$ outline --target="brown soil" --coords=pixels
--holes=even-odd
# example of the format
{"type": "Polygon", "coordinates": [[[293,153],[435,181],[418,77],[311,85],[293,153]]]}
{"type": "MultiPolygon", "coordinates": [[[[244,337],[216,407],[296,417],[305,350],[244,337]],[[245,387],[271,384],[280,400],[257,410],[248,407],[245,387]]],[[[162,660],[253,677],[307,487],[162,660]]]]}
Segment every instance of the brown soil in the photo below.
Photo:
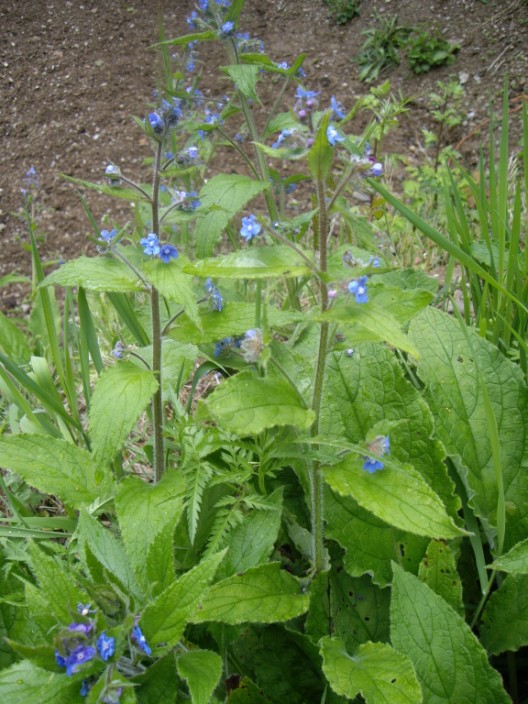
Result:
{"type": "MultiPolygon", "coordinates": [[[[30,268],[26,229],[20,216],[22,177],[32,164],[39,174],[39,231],[42,236],[42,252],[45,260],[69,259],[87,250],[90,228],[75,188],[61,178],[62,174],[99,182],[107,162],[114,162],[139,179],[148,177],[141,161],[150,155],[148,143],[130,116],[146,114],[161,73],[158,55],[149,47],[157,41],[161,17],[167,38],[188,32],[185,18],[193,8],[191,0],[83,0],[0,0],[0,21],[2,25],[0,122],[3,139],[0,157],[0,229],[3,240],[0,261],[0,277],[15,272],[29,274],[30,268]]],[[[276,61],[291,61],[301,52],[307,53],[305,87],[319,91],[322,105],[334,94],[349,109],[368,88],[358,80],[358,67],[354,60],[363,41],[362,31],[373,23],[373,13],[397,14],[402,25],[439,28],[449,40],[461,44],[456,63],[417,77],[405,62],[381,78],[389,78],[394,89],[414,98],[389,146],[401,154],[419,154],[421,129],[430,123],[423,97],[436,81],[454,77],[464,81],[466,119],[453,140],[463,140],[463,156],[472,158],[480,138],[479,126],[485,139],[489,100],[500,95],[505,75],[509,78],[511,105],[514,110],[528,88],[526,82],[528,59],[528,1],[518,0],[363,0],[360,17],[341,27],[335,24],[322,0],[247,0],[240,28],[264,40],[267,54],[276,61]]],[[[89,196],[90,205],[100,222],[131,216],[125,207],[101,196],[89,196]]],[[[11,284],[0,289],[2,309],[16,312],[22,301],[25,288],[11,284]]],[[[206,78],[207,93],[222,95],[223,83],[206,78]]],[[[203,49],[200,58],[207,59],[207,47],[203,49]]]]}

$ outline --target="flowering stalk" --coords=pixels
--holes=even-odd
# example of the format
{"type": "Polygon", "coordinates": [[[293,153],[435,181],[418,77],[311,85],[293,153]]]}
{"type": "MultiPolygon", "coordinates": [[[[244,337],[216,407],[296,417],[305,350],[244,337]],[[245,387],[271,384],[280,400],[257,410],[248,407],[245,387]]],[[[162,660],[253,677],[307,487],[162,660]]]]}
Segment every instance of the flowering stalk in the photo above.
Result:
{"type": "MultiPolygon", "coordinates": [[[[165,471],[164,443],[163,438],[163,406],[162,401],[161,352],[162,342],[159,291],[153,286],[151,292],[152,347],[152,368],[158,382],[158,388],[154,395],[152,402],[152,407],[154,434],[154,465],[155,481],[159,482],[165,471]]],[[[161,139],[156,147],[151,206],[152,210],[152,232],[159,237],[159,202],[160,170],[163,146],[161,139]]]]}

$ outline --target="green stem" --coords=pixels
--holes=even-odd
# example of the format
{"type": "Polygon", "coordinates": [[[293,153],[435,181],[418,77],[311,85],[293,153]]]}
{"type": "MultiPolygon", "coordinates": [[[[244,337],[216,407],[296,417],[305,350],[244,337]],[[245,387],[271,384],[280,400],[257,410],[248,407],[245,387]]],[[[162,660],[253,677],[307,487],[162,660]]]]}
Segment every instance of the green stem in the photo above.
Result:
{"type": "MultiPolygon", "coordinates": [[[[165,464],[163,430],[162,372],[161,374],[162,344],[160,306],[160,299],[158,290],[152,286],[151,293],[152,345],[152,365],[154,374],[158,382],[158,388],[154,395],[152,402],[152,407],[154,434],[154,464],[155,482],[159,482],[164,474],[165,464]]],[[[159,142],[156,148],[151,205],[152,209],[152,225],[153,233],[159,237],[159,203],[160,169],[163,144],[159,142]]]]}

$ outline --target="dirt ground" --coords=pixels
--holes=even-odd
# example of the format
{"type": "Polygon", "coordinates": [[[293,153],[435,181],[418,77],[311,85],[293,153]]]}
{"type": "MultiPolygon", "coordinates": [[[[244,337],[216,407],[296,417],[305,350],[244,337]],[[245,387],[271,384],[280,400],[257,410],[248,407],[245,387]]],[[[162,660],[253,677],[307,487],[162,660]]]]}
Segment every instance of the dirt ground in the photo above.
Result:
{"type": "MultiPolygon", "coordinates": [[[[145,116],[162,73],[157,53],[149,47],[158,40],[161,18],[167,38],[188,32],[185,20],[193,8],[191,0],[0,0],[1,43],[0,48],[0,127],[3,139],[0,154],[0,276],[31,271],[26,228],[20,214],[24,173],[33,165],[39,174],[39,230],[42,236],[42,254],[47,260],[70,259],[87,250],[89,225],[74,186],[64,181],[60,174],[101,181],[106,163],[114,162],[138,179],[148,177],[141,161],[150,154],[149,145],[130,116],[145,116]]],[[[421,129],[430,123],[423,97],[436,81],[455,77],[464,83],[466,119],[453,138],[464,140],[463,155],[471,161],[481,138],[485,141],[489,100],[500,95],[505,75],[509,78],[512,111],[520,105],[520,97],[528,91],[528,1],[518,0],[363,0],[360,17],[341,27],[336,24],[322,0],[247,0],[239,29],[264,40],[267,54],[276,61],[292,61],[300,52],[307,52],[305,88],[321,91],[320,100],[324,105],[334,94],[348,110],[368,88],[358,80],[357,52],[364,40],[362,31],[373,24],[374,12],[398,16],[401,25],[440,29],[448,40],[461,44],[456,63],[419,76],[413,74],[406,62],[381,77],[390,79],[394,89],[414,98],[389,146],[402,155],[419,153],[421,129]]],[[[24,295],[24,286],[10,284],[0,288],[0,307],[10,314],[17,314],[24,295]]],[[[101,196],[89,198],[97,218],[126,216],[126,207],[101,196]]],[[[223,87],[210,78],[205,81],[209,96],[222,95],[223,87]]],[[[199,56],[212,63],[219,55],[208,56],[206,47],[199,56]]]]}

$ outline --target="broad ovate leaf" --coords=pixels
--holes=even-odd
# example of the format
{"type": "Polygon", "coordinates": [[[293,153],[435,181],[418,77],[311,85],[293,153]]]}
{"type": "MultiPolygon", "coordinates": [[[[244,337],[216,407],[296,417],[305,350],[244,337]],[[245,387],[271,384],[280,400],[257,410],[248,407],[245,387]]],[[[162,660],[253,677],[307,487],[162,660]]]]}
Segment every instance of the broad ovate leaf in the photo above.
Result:
{"type": "Polygon", "coordinates": [[[54,285],[69,286],[81,286],[87,290],[111,292],[122,292],[143,290],[144,286],[140,280],[129,267],[119,260],[108,257],[90,257],[82,256],[64,264],[45,278],[41,285],[45,286],[54,285]]]}
{"type": "Polygon", "coordinates": [[[482,644],[490,654],[497,655],[506,651],[517,651],[522,647],[528,645],[528,574],[510,574],[504,580],[498,590],[492,593],[483,614],[480,635],[482,644]]]}
{"type": "Polygon", "coordinates": [[[207,650],[190,650],[180,655],[176,662],[177,670],[180,677],[186,681],[191,695],[193,704],[208,704],[211,696],[219,681],[222,671],[223,665],[221,657],[215,652],[207,650]]]}
{"type": "Polygon", "coordinates": [[[190,274],[205,277],[237,279],[262,279],[278,277],[295,277],[308,275],[311,271],[309,263],[301,254],[284,245],[273,245],[247,248],[223,255],[208,259],[204,259],[185,266],[185,271],[190,274]]]}

